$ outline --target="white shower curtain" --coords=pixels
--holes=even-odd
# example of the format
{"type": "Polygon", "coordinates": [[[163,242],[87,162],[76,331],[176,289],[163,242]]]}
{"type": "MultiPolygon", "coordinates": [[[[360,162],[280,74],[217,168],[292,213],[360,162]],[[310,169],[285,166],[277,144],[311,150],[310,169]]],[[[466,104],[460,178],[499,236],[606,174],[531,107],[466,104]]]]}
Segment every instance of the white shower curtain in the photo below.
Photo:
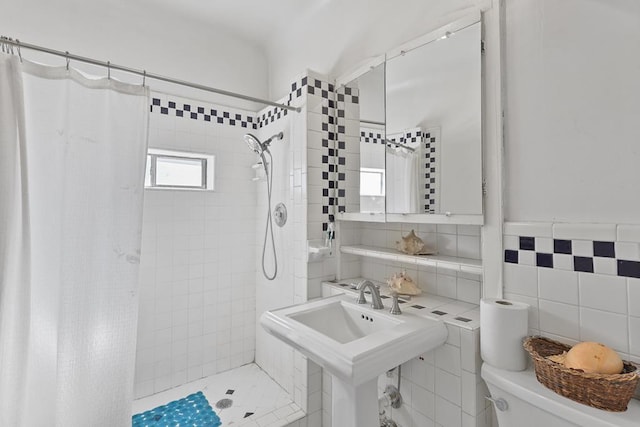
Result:
{"type": "Polygon", "coordinates": [[[0,426],[48,427],[123,426],[130,425],[137,319],[137,289],[148,116],[148,89],[107,79],[88,79],[73,69],[46,67],[0,53],[0,426]]]}
{"type": "Polygon", "coordinates": [[[387,212],[394,213],[418,213],[419,200],[418,187],[418,170],[419,153],[416,151],[411,151],[398,147],[387,147],[386,166],[387,174],[387,212]]]}

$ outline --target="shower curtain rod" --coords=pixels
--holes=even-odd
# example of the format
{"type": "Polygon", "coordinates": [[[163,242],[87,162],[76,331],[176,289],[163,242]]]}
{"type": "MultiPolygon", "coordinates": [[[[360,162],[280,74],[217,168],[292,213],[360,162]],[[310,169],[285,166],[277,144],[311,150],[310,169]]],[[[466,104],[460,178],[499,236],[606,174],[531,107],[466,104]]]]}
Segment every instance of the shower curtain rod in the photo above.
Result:
{"type": "Polygon", "coordinates": [[[143,77],[143,86],[146,78],[153,79],[196,89],[245,100],[297,112],[301,112],[301,108],[278,103],[250,96],[232,92],[165,76],[115,64],[73,54],[36,45],[22,42],[18,40],[1,36],[0,39],[0,45],[4,44],[17,47],[18,53],[22,61],[20,48],[25,48],[50,54],[66,58],[67,62],[71,60],[87,63],[94,65],[105,67],[110,70],[112,69],[126,72],[132,74],[138,75],[143,77]]]}
{"type": "Polygon", "coordinates": [[[380,125],[383,126],[385,125],[385,122],[376,121],[361,119],[360,122],[366,124],[380,125]]]}
{"type": "Polygon", "coordinates": [[[384,140],[386,143],[395,145],[395,146],[409,150],[411,152],[415,152],[415,148],[413,148],[405,144],[399,143],[385,138],[384,140]]]}

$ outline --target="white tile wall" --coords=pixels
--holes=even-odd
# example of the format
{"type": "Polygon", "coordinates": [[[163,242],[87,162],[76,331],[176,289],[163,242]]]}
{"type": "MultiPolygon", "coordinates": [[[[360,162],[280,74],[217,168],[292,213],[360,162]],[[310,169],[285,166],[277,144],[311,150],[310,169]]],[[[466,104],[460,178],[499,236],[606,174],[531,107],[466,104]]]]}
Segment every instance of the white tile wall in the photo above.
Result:
{"type": "Polygon", "coordinates": [[[639,227],[634,225],[592,224],[509,223],[504,224],[504,244],[506,249],[518,249],[518,236],[535,237],[536,252],[543,252],[538,248],[539,238],[550,238],[571,240],[573,254],[566,255],[568,263],[558,263],[558,254],[553,254],[554,268],[542,267],[504,262],[504,297],[530,304],[530,333],[543,335],[571,344],[581,341],[599,341],[617,350],[623,359],[634,361],[640,360],[640,347],[637,338],[640,334],[640,279],[617,275],[616,260],[638,260],[638,246],[640,242],[639,227]],[[594,269],[600,274],[573,271],[573,255],[586,256],[593,257],[594,269]],[[615,258],[594,256],[593,241],[614,242],[615,258]],[[608,270],[597,262],[609,262],[612,267],[608,270]]]}
{"type": "MultiPolygon", "coordinates": [[[[402,408],[390,410],[391,418],[404,427],[445,426],[480,426],[491,425],[491,408],[484,400],[485,386],[479,375],[480,362],[479,349],[479,332],[451,326],[447,343],[435,351],[425,354],[402,365],[402,379],[401,392],[405,402],[402,408]]],[[[413,229],[428,244],[436,247],[439,254],[477,259],[481,259],[480,244],[480,226],[389,223],[362,223],[340,222],[340,244],[357,244],[393,248],[399,239],[413,229]]],[[[383,282],[395,273],[405,270],[425,292],[458,300],[457,307],[441,308],[446,312],[455,314],[456,310],[469,310],[479,303],[481,292],[481,277],[474,275],[426,267],[420,267],[388,261],[376,260],[341,254],[339,266],[339,277],[363,277],[383,282]]],[[[324,388],[323,427],[330,427],[330,385],[324,388]]],[[[398,379],[381,376],[379,380],[380,394],[387,383],[395,383],[398,379]]],[[[537,290],[537,281],[533,281],[533,285],[537,290]]],[[[325,381],[330,381],[330,377],[325,376],[325,381]]]]}
{"type": "MultiPolygon", "coordinates": [[[[274,224],[274,233],[278,266],[278,273],[275,280],[270,281],[265,278],[262,271],[262,251],[267,213],[267,196],[265,181],[254,182],[257,199],[257,208],[256,221],[253,226],[256,232],[252,238],[255,242],[255,254],[257,266],[254,279],[256,286],[256,362],[294,397],[294,401],[305,410],[302,404],[300,385],[296,381],[296,372],[294,368],[294,350],[265,332],[259,324],[259,316],[265,311],[296,303],[298,277],[296,273],[299,269],[298,264],[302,262],[295,254],[293,249],[297,230],[302,222],[301,211],[302,200],[294,201],[295,191],[300,185],[292,185],[294,173],[304,165],[298,163],[298,168],[294,168],[294,156],[301,151],[305,141],[295,123],[297,116],[287,116],[260,129],[257,135],[261,140],[281,131],[285,133],[282,141],[274,141],[271,146],[273,161],[272,207],[281,202],[286,203],[288,216],[287,224],[281,228],[274,224]]],[[[271,254],[271,243],[268,239],[265,261],[267,272],[273,273],[273,258],[271,254]]]]}
{"type": "Polygon", "coordinates": [[[554,269],[540,269],[538,272],[538,294],[540,298],[574,305],[578,305],[578,274],[574,272],[554,269]]]}
{"type": "MultiPolygon", "coordinates": [[[[438,254],[480,259],[480,226],[469,226],[393,223],[364,223],[340,222],[341,244],[356,244],[390,248],[394,248],[397,241],[412,230],[429,245],[437,248],[438,254]]],[[[481,276],[455,272],[450,270],[404,264],[398,262],[375,260],[341,254],[340,263],[340,277],[364,277],[378,281],[384,282],[395,273],[406,271],[423,290],[430,293],[478,305],[481,293],[481,276]]]]}
{"type": "MultiPolygon", "coordinates": [[[[287,205],[289,217],[286,227],[274,229],[279,276],[273,281],[266,280],[261,272],[262,245],[267,206],[266,189],[264,181],[252,182],[255,172],[250,166],[258,160],[242,141],[246,128],[217,125],[152,113],[150,147],[189,151],[210,152],[216,156],[216,192],[209,193],[165,191],[148,191],[145,219],[136,393],[143,396],[252,361],[255,353],[256,361],[291,394],[298,405],[307,412],[307,417],[292,424],[298,426],[319,426],[322,418],[322,383],[320,368],[261,330],[257,319],[263,311],[320,296],[322,280],[335,277],[335,258],[307,265],[306,255],[307,239],[322,239],[322,191],[321,168],[323,117],[321,112],[327,101],[318,96],[307,95],[305,89],[303,96],[292,101],[298,106],[313,105],[314,111],[289,114],[251,132],[263,139],[283,130],[285,140],[272,142],[273,166],[273,184],[272,205],[282,201],[287,205]]],[[[266,251],[267,271],[273,271],[272,256],[266,251]]]]}
{"type": "MultiPolygon", "coordinates": [[[[322,225],[326,220],[322,212],[322,189],[325,184],[322,178],[322,155],[326,153],[321,143],[324,137],[322,108],[327,106],[327,101],[318,94],[307,94],[305,89],[303,96],[294,100],[293,104],[302,108],[302,113],[291,114],[260,129],[259,135],[265,138],[281,130],[285,132],[285,143],[273,142],[272,151],[274,158],[274,184],[272,198],[272,204],[282,201],[287,205],[289,218],[286,226],[275,230],[280,273],[274,282],[265,280],[259,268],[256,274],[257,297],[256,310],[258,317],[264,311],[306,301],[321,295],[321,284],[323,280],[335,277],[335,258],[313,263],[307,263],[307,241],[323,239],[322,225]]],[[[291,393],[295,401],[307,414],[305,419],[294,422],[293,426],[320,427],[322,420],[322,401],[323,397],[321,368],[266,333],[257,325],[256,362],[291,393]]],[[[258,188],[257,257],[260,262],[266,204],[266,191],[258,188]]],[[[322,78],[308,71],[307,78],[322,78]]]]}
{"type": "MultiPolygon", "coordinates": [[[[215,191],[145,190],[141,264],[140,299],[136,368],[135,397],[142,397],[154,393],[253,361],[255,348],[255,296],[254,292],[255,248],[253,239],[255,219],[255,189],[251,180],[253,156],[241,140],[245,129],[152,112],[150,116],[150,147],[215,154],[215,191]]],[[[170,96],[171,101],[199,105],[203,103],[170,96]]],[[[154,95],[167,104],[167,95],[154,95]]]]}
{"type": "Polygon", "coordinates": [[[579,273],[580,295],[580,306],[622,314],[627,314],[627,279],[623,277],[585,273],[579,273]],[[606,289],[607,297],[603,299],[603,289],[606,289]]]}
{"type": "MultiPolygon", "coordinates": [[[[461,425],[478,427],[491,425],[492,408],[483,397],[489,394],[480,375],[481,360],[479,346],[479,321],[464,324],[464,327],[454,324],[452,318],[442,317],[447,323],[448,336],[445,344],[437,349],[419,356],[403,364],[401,368],[402,374],[400,390],[403,398],[403,406],[398,409],[386,409],[386,415],[404,427],[411,427],[461,425]]],[[[323,427],[331,427],[331,377],[325,374],[323,378],[323,427]]],[[[439,305],[435,308],[451,313],[460,312],[466,317],[473,317],[469,308],[478,307],[459,301],[455,301],[445,305],[439,305]]],[[[379,395],[381,396],[387,384],[397,385],[397,371],[393,371],[393,376],[381,375],[378,380],[379,395]]],[[[352,291],[347,288],[334,284],[324,286],[323,292],[325,296],[352,291]]],[[[427,306],[423,298],[416,303],[427,306]]],[[[434,296],[427,296],[434,301],[439,298],[434,296]]]]}
{"type": "MultiPolygon", "coordinates": [[[[480,376],[479,329],[471,330],[448,325],[449,339],[443,347],[422,355],[402,365],[401,393],[404,400],[402,408],[387,410],[390,417],[404,427],[443,426],[481,426],[490,425],[492,408],[483,397],[489,394],[480,376]]],[[[389,379],[385,374],[379,378],[379,386],[381,394],[386,384],[397,384],[397,372],[389,379]]]]}

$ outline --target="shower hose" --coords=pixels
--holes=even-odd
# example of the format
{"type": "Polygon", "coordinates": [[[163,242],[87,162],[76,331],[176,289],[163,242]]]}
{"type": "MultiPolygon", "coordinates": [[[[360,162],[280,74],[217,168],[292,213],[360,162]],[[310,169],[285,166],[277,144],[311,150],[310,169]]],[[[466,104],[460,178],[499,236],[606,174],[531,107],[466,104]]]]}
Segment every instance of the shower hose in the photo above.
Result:
{"type": "Polygon", "coordinates": [[[266,152],[270,158],[268,164],[270,169],[267,169],[267,164],[266,159],[263,153],[261,153],[263,164],[265,171],[266,177],[268,205],[267,216],[262,252],[262,270],[264,275],[267,280],[274,280],[277,274],[278,266],[273,230],[273,223],[271,209],[272,186],[273,180],[272,174],[273,170],[272,163],[272,155],[267,149],[266,152]],[[265,267],[265,256],[268,237],[269,233],[271,238],[271,243],[274,262],[274,271],[272,276],[268,274],[265,267]]]}

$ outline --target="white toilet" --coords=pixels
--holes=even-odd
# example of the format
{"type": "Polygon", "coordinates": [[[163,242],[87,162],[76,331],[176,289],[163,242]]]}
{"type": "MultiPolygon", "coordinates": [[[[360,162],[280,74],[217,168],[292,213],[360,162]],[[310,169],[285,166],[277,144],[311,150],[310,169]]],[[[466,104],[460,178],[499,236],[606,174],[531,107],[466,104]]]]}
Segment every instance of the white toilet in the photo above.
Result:
{"type": "Polygon", "coordinates": [[[640,427],[640,401],[632,399],[626,412],[609,412],[584,405],[563,397],[548,389],[538,382],[532,369],[519,372],[508,371],[496,368],[484,363],[481,372],[481,376],[486,382],[493,400],[499,427],[640,427]]]}

